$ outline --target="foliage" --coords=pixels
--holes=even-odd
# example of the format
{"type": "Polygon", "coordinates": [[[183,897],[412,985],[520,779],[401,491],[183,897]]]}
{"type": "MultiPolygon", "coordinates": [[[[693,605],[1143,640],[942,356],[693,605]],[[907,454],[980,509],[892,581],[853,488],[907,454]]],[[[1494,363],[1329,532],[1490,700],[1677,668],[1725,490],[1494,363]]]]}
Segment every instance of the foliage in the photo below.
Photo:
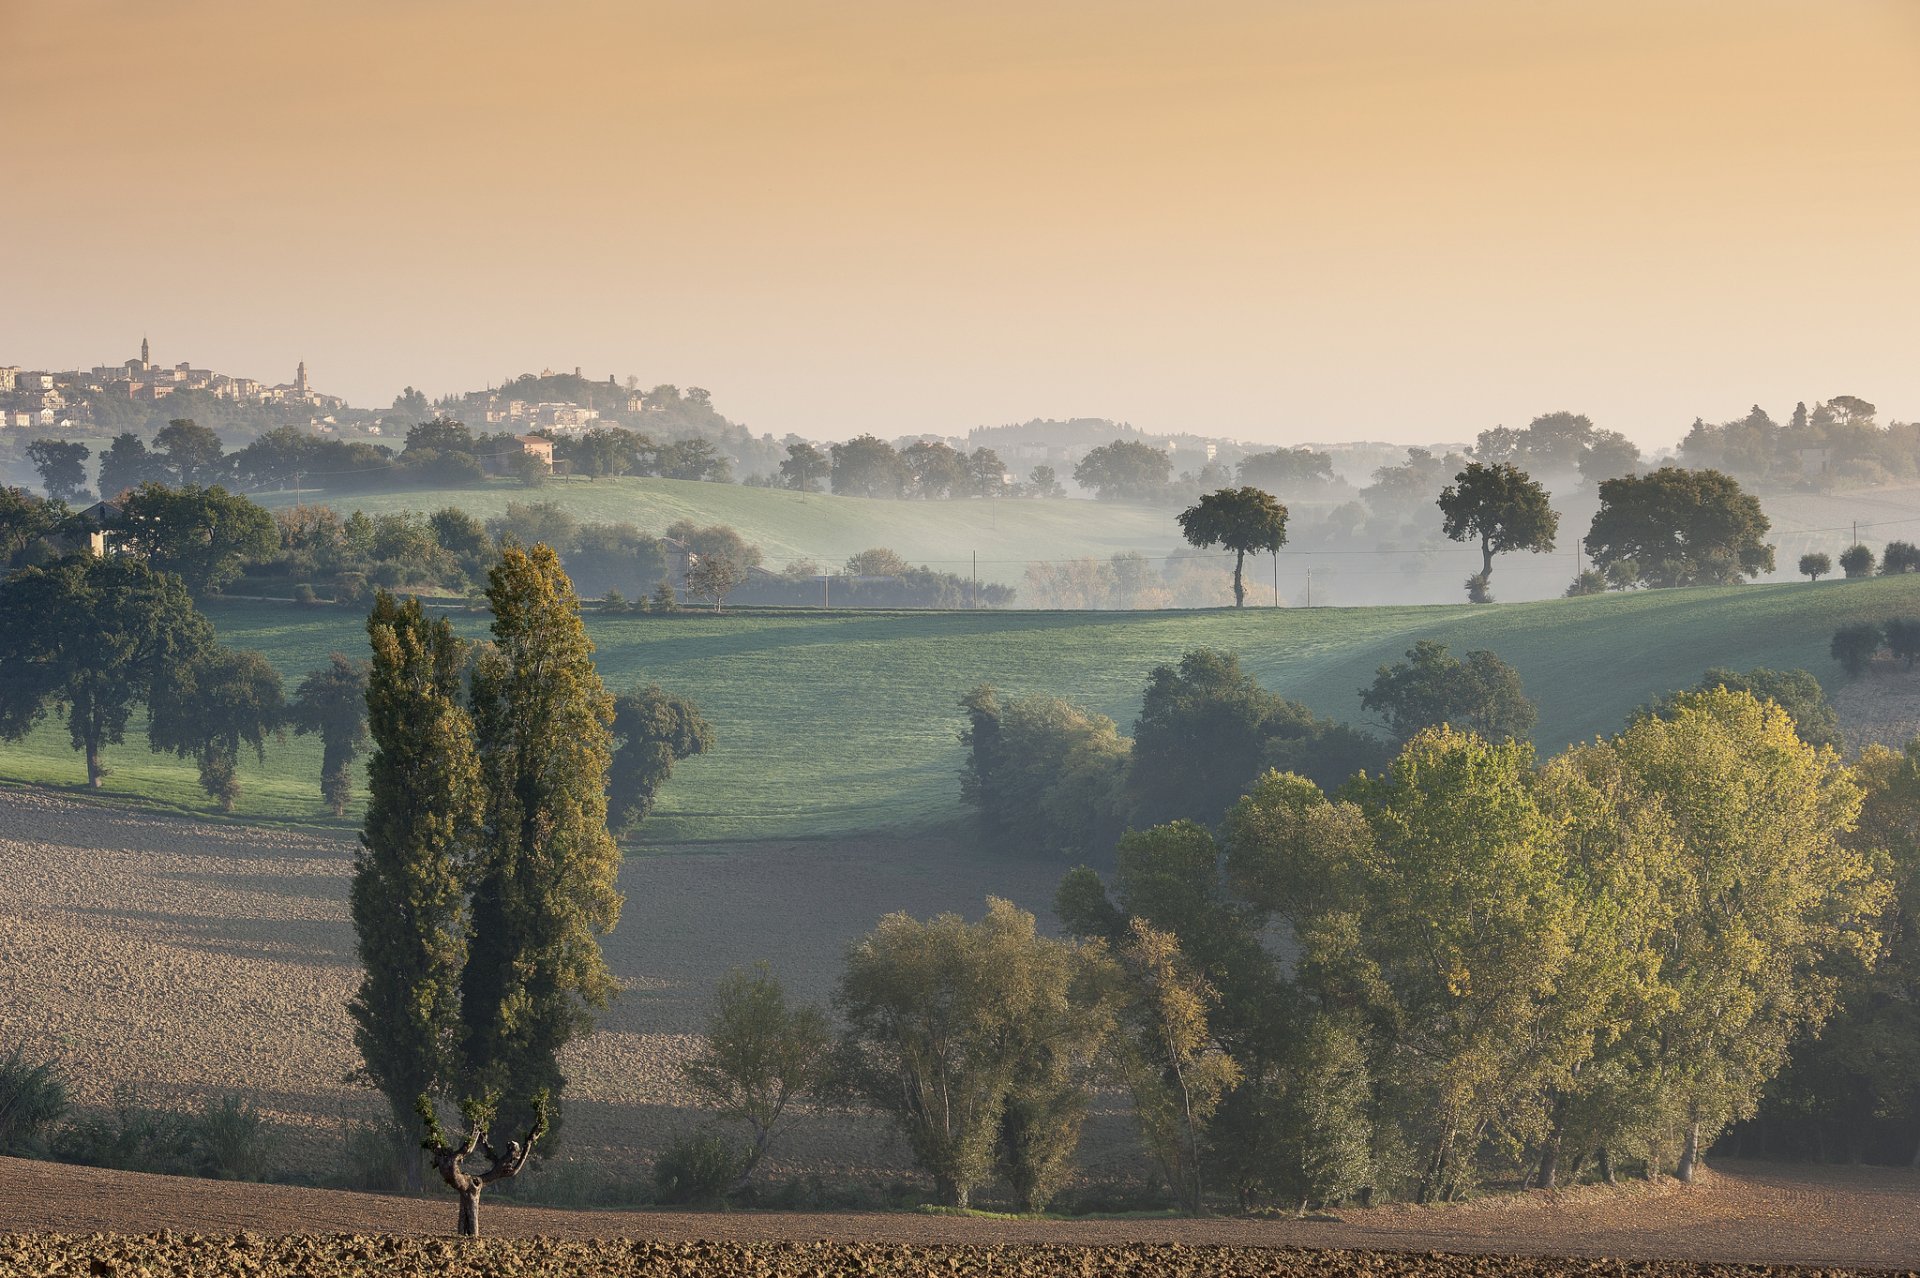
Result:
{"type": "Polygon", "coordinates": [[[1237,463],[1237,475],[1241,484],[1257,487],[1279,496],[1292,492],[1301,492],[1332,484],[1335,480],[1331,454],[1302,447],[1294,447],[1247,455],[1237,463]]]}
{"type": "Polygon", "coordinates": [[[1892,656],[1903,661],[1907,669],[1913,669],[1916,657],[1920,657],[1920,617],[1896,617],[1888,620],[1883,627],[1883,631],[1887,647],[1892,656]]]}
{"type": "Polygon", "coordinates": [[[1873,576],[1876,559],[1872,550],[1864,545],[1856,543],[1843,551],[1838,560],[1845,576],[1851,580],[1873,576]]]}
{"type": "Polygon", "coordinates": [[[1831,657],[1840,664],[1850,678],[1858,678],[1866,672],[1882,645],[1883,633],[1880,626],[1867,622],[1854,622],[1839,627],[1833,633],[1829,649],[1831,657]]]}
{"type": "Polygon", "coordinates": [[[188,418],[176,418],[155,434],[155,449],[163,458],[172,482],[182,487],[194,487],[210,484],[222,477],[227,469],[223,442],[215,431],[188,418]]]}
{"type": "Polygon", "coordinates": [[[70,516],[64,503],[35,496],[21,489],[0,487],[0,576],[23,559],[28,550],[59,531],[70,516]]]}
{"type": "Polygon", "coordinates": [[[737,1180],[727,1188],[743,1186],[766,1154],[773,1132],[791,1102],[823,1089],[832,1075],[834,1039],[826,1016],[813,1006],[789,1006],[783,987],[764,961],[751,969],[733,969],[720,980],[701,1049],[681,1065],[682,1074],[689,1086],[724,1117],[746,1123],[753,1143],[745,1156],[732,1160],[737,1180]]]}
{"type": "Polygon", "coordinates": [[[273,516],[244,496],[230,493],[218,486],[170,488],[147,482],[121,500],[122,515],[112,529],[128,552],[145,557],[157,571],[177,574],[197,598],[216,592],[239,576],[246,562],[270,558],[280,544],[273,516]]]}
{"type": "Polygon", "coordinates": [[[788,488],[803,492],[815,492],[831,475],[833,467],[831,459],[812,444],[804,441],[787,445],[787,457],[780,464],[781,479],[788,488]]]}
{"type": "Polygon", "coordinates": [[[719,612],[726,597],[747,580],[746,568],[731,557],[723,554],[701,556],[686,573],[686,585],[690,594],[711,601],[715,613],[719,612]]]}
{"type": "Polygon", "coordinates": [[[1164,496],[1172,478],[1173,464],[1167,453],[1148,444],[1130,440],[1119,440],[1088,451],[1075,466],[1073,474],[1076,484],[1093,491],[1099,500],[1153,501],[1164,496]]]}
{"type": "Polygon", "coordinates": [[[906,560],[891,549],[884,547],[874,547],[854,554],[846,560],[845,571],[849,576],[865,576],[898,577],[909,571],[911,567],[906,560]]]}
{"type": "Polygon", "coordinates": [[[737,1186],[743,1175],[741,1154],[724,1137],[711,1133],[696,1133],[675,1138],[658,1156],[653,1171],[655,1192],[659,1202],[677,1205],[712,1205],[720,1202],[737,1186]]]}
{"type": "Polygon", "coordinates": [[[0,735],[17,740],[52,706],[65,706],[72,747],[86,753],[88,783],[97,789],[104,774],[100,756],[104,746],[121,742],[134,706],[166,700],[179,675],[213,647],[212,627],[196,609],[180,581],[130,557],[69,556],[42,567],[24,569],[0,582],[0,719],[0,735]]]}
{"type": "Polygon", "coordinates": [[[367,741],[366,715],[369,668],[337,652],[330,655],[327,665],[310,672],[297,688],[287,714],[297,734],[319,735],[323,750],[320,794],[335,818],[343,817],[351,795],[353,762],[367,741]]]}
{"type": "Polygon", "coordinates": [[[148,736],[152,747],[197,760],[202,787],[225,811],[232,811],[239,791],[236,769],[240,747],[249,745],[264,763],[266,738],[279,733],[285,713],[280,675],[261,654],[213,646],[176,669],[150,698],[148,736]]]}
{"type": "Polygon", "coordinates": [[[1895,540],[1888,542],[1882,551],[1881,571],[1884,576],[1920,571],[1920,547],[1908,542],[1895,540]]]}
{"type": "MultiPolygon", "coordinates": [[[[1489,464],[1469,463],[1440,494],[1437,503],[1443,515],[1443,533],[1457,543],[1477,539],[1484,559],[1479,579],[1482,593],[1492,573],[1494,555],[1520,549],[1540,553],[1552,551],[1559,522],[1543,486],[1509,462],[1489,464]]],[[[1473,602],[1491,602],[1477,597],[1473,602]]]]}
{"type": "Polygon", "coordinates": [[[1470,651],[1464,660],[1452,657],[1443,643],[1422,639],[1406,652],[1406,660],[1379,667],[1372,686],[1360,690],[1361,706],[1382,716],[1390,733],[1404,742],[1426,727],[1448,724],[1495,740],[1525,738],[1536,724],[1536,710],[1524,691],[1518,672],[1490,651],[1470,651]]]}
{"type": "Polygon", "coordinates": [[[22,1047],[16,1045],[0,1061],[0,1156],[33,1156],[43,1150],[46,1130],[67,1112],[70,1102],[66,1079],[62,1070],[52,1061],[30,1061],[22,1047]]]}
{"type": "Polygon", "coordinates": [[[72,502],[86,495],[87,474],[85,464],[92,452],[85,443],[37,438],[26,445],[25,453],[40,474],[47,496],[53,501],[72,502]]]}
{"type": "Polygon", "coordinates": [[[467,952],[465,888],[480,828],[481,780],[470,719],[460,697],[468,650],[445,619],[428,620],[416,598],[400,603],[382,591],[366,623],[373,653],[365,701],[373,751],[368,767],[369,795],[349,898],[363,974],[350,1008],[365,1078],[386,1098],[397,1126],[410,1129],[417,1097],[453,1086],[458,1079],[457,1042],[460,1025],[460,978],[467,952]]]}
{"type": "Polygon", "coordinates": [[[1599,484],[1600,506],[1584,544],[1597,569],[1610,574],[1616,569],[1628,580],[1654,588],[1733,583],[1774,570],[1774,547],[1762,540],[1771,526],[1757,499],[1744,492],[1736,480],[1715,470],[1688,470],[1667,466],[1646,475],[1608,479],[1599,484]]]}
{"type": "Polygon", "coordinates": [[[1798,572],[1808,577],[1810,582],[1816,582],[1822,575],[1830,575],[1833,570],[1833,561],[1827,554],[1819,552],[1810,552],[1801,556],[1798,562],[1798,572]]]}
{"type": "Polygon", "coordinates": [[[1130,745],[1109,718],[1088,713],[1058,698],[1037,695],[1002,702],[992,685],[979,685],[959,701],[970,721],[960,736],[967,753],[962,772],[961,796],[976,810],[986,831],[1004,844],[1047,851],[1091,853],[1110,844],[1124,826],[1124,782],[1130,745]]]}
{"type": "Polygon", "coordinates": [[[831,445],[830,479],[832,491],[836,494],[874,498],[903,496],[909,477],[906,468],[893,446],[869,434],[864,434],[844,443],[831,445]]]}
{"type": "Polygon", "coordinates": [[[1717,688],[1749,693],[1759,700],[1772,702],[1787,712],[1800,739],[1811,746],[1839,749],[1842,745],[1838,718],[1817,679],[1808,671],[1759,668],[1741,672],[1715,667],[1708,670],[1693,688],[1684,693],[1671,694],[1657,703],[1655,714],[1670,715],[1684,696],[1717,688]]]}
{"type": "Polygon", "coordinates": [[[484,807],[473,869],[468,955],[459,986],[467,1087],[502,1094],[511,1126],[527,1126],[527,1096],[561,1094],[565,1081],[556,1059],[561,1048],[592,1025],[591,1010],[604,1006],[614,988],[596,937],[616,925],[621,901],[614,885],[620,854],[607,829],[606,773],[610,762],[613,704],[595,667],[574,592],[550,547],[508,548],[488,577],[493,643],[478,652],[469,696],[484,807]]]}
{"type": "Polygon", "coordinates": [[[1287,510],[1271,494],[1252,486],[1209,493],[1175,517],[1185,539],[1196,547],[1222,546],[1235,554],[1234,593],[1235,607],[1245,606],[1244,562],[1247,552],[1263,551],[1276,554],[1286,541],[1287,510]]]}
{"type": "Polygon", "coordinates": [[[712,728],[691,700],[670,694],[654,683],[615,697],[611,731],[614,748],[608,771],[609,827],[617,836],[630,832],[649,815],[659,791],[670,777],[675,763],[711,749],[716,739],[712,728]]]}

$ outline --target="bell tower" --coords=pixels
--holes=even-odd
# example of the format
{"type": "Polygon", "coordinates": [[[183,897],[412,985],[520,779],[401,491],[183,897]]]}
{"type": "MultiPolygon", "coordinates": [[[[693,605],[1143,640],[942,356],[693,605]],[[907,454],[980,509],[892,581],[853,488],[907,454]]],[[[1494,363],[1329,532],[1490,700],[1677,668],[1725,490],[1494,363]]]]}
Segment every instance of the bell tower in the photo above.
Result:
{"type": "Polygon", "coordinates": [[[302,360],[298,366],[295,384],[297,391],[303,396],[309,393],[309,382],[306,364],[302,360]]]}
{"type": "Polygon", "coordinates": [[[140,362],[143,369],[150,369],[151,367],[149,342],[144,334],[140,349],[140,362]]]}

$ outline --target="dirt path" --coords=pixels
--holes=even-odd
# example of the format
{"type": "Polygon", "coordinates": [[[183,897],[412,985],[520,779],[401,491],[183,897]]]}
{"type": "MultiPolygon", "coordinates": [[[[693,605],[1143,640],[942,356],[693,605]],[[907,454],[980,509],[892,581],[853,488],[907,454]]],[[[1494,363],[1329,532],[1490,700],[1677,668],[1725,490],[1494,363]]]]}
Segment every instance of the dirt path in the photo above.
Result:
{"type": "MultiPolygon", "coordinates": [[[[1443,1208],[1394,1207],[1344,1213],[1341,1221],[1140,1218],[1078,1221],[1003,1221],[900,1214],[573,1212],[488,1204],[482,1224],[494,1236],[762,1242],[783,1240],[992,1246],[1028,1243],[1091,1246],[1175,1243],[1188,1246],[1287,1247],[1653,1259],[1908,1270],[1920,1268],[1920,1175],[1898,1170],[1729,1164],[1698,1185],[1585,1189],[1443,1208]]],[[[455,1204],[444,1193],[417,1200],[278,1186],[241,1185],[0,1159],[0,1231],[254,1233],[269,1235],[344,1233],[443,1235],[451,1230],[455,1204]]]]}

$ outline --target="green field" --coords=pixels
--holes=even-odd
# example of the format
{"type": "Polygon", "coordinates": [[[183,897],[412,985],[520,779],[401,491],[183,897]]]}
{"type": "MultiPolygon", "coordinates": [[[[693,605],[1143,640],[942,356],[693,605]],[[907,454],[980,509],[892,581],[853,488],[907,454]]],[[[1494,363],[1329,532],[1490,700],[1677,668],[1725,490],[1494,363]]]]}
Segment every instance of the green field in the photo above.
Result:
{"type": "MultiPolygon", "coordinates": [[[[975,682],[990,681],[1013,693],[1052,691],[1131,723],[1148,668],[1202,644],[1237,651],[1266,685],[1331,716],[1358,718],[1357,688],[1419,637],[1435,637],[1461,650],[1490,647],[1518,667],[1541,712],[1536,742],[1549,749],[1616,729],[1630,709],[1694,680],[1708,665],[1805,667],[1829,682],[1839,677],[1826,646],[1841,621],[1920,613],[1920,576],[1860,581],[1636,593],[1480,608],[1448,607],[1128,613],[1016,612],[680,615],[590,619],[603,675],[616,687],[651,678],[696,698],[718,731],[718,750],[682,765],[645,834],[652,843],[832,836],[927,827],[957,817],[958,696],[975,682]]],[[[292,680],[336,649],[358,653],[364,642],[358,619],[344,612],[229,602],[212,610],[225,642],[263,651],[292,680]]],[[[266,765],[243,764],[242,815],[317,820],[318,746],[310,739],[292,739],[270,750],[266,765]]],[[[190,765],[147,753],[142,739],[108,751],[112,794],[206,811],[190,765]]],[[[0,778],[77,785],[83,769],[58,726],[44,725],[25,741],[0,745],[0,778]]],[[[485,616],[459,613],[461,630],[480,635],[485,616]]]]}
{"type": "MultiPolygon", "coordinates": [[[[473,488],[334,495],[305,493],[304,500],[372,514],[456,506],[484,519],[502,514],[508,502],[554,501],[583,522],[626,522],[655,535],[679,519],[730,525],[763,549],[772,568],[801,557],[834,567],[861,550],[886,545],[913,562],[968,576],[977,553],[980,579],[1018,586],[1029,561],[1037,557],[1067,559],[1129,551],[1160,555],[1180,543],[1171,508],[1084,500],[905,501],[868,499],[656,478],[558,479],[532,490],[507,481],[473,488]]],[[[271,507],[294,504],[293,493],[257,493],[255,499],[271,507]]]]}

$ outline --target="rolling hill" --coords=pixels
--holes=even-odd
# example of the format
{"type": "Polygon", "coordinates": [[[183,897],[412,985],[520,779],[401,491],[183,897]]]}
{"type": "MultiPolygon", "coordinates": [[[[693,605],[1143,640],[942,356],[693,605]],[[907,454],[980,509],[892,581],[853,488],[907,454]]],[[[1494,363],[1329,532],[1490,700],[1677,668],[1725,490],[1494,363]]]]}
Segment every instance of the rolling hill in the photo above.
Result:
{"type": "MultiPolygon", "coordinates": [[[[590,618],[603,674],[614,687],[651,679],[696,698],[718,731],[718,749],[683,765],[643,834],[655,844],[839,836],[924,829],[958,818],[959,694],[982,680],[1014,693],[1055,692],[1130,724],[1149,668],[1199,645],[1236,651],[1266,685],[1327,715],[1358,719],[1357,688],[1418,638],[1439,638],[1459,651],[1490,647],[1518,667],[1541,712],[1535,741],[1545,750],[1614,730],[1634,707],[1695,680],[1709,665],[1807,667],[1833,686],[1842,678],[1826,652],[1832,630],[1843,621],[1920,613],[1920,576],[1868,580],[1630,593],[1515,605],[1137,613],[979,612],[939,613],[754,613],[590,618]]],[[[262,651],[292,681],[336,650],[359,653],[365,644],[358,615],[267,604],[225,603],[211,612],[225,642],[262,651]]],[[[309,737],[270,747],[265,764],[243,761],[242,816],[317,821],[318,747],[309,737]]],[[[127,745],[108,750],[108,794],[204,812],[207,806],[188,763],[148,753],[136,725],[127,745]]],[[[75,786],[83,772],[61,726],[48,722],[22,742],[0,744],[0,778],[75,786]]],[[[485,616],[459,612],[456,624],[470,636],[484,633],[485,616]]]]}

